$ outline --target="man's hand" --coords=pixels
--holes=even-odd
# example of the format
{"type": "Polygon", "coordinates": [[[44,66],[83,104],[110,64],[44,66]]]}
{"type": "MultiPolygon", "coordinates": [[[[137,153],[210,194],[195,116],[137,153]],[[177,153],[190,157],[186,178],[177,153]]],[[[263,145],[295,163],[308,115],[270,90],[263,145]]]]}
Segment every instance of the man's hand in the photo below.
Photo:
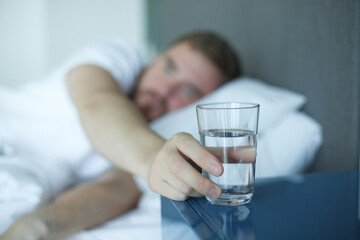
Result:
{"type": "Polygon", "coordinates": [[[223,171],[222,165],[217,157],[216,157],[207,151],[190,135],[186,133],[177,133],[169,140],[164,144],[162,148],[157,154],[153,160],[150,170],[148,182],[151,189],[160,194],[174,200],[185,200],[191,196],[196,197],[202,194],[214,198],[218,198],[221,194],[221,188],[210,180],[201,175],[201,173],[191,164],[194,164],[215,176],[220,176],[223,171]]]}
{"type": "Polygon", "coordinates": [[[0,240],[43,240],[47,239],[49,233],[48,226],[43,218],[35,214],[30,214],[24,216],[19,219],[1,236],[0,235],[0,240]]]}

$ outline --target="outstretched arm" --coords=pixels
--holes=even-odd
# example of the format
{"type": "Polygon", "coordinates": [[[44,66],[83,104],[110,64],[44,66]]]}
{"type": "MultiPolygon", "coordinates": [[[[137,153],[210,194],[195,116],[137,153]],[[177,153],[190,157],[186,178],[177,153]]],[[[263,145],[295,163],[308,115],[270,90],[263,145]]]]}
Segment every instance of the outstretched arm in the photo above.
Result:
{"type": "Polygon", "coordinates": [[[163,195],[176,200],[183,200],[190,196],[195,196],[199,193],[216,198],[222,193],[220,187],[202,175],[192,167],[192,163],[217,176],[222,175],[222,165],[216,157],[208,152],[190,135],[181,133],[166,141],[149,129],[145,120],[134,103],[126,97],[110,73],[99,67],[92,65],[82,65],[71,70],[67,77],[68,88],[71,98],[76,106],[83,126],[86,133],[96,150],[116,166],[142,178],[148,181],[151,188],[155,191],[163,195]]]}
{"type": "Polygon", "coordinates": [[[163,139],[149,129],[146,121],[133,103],[123,92],[110,73],[103,69],[94,65],[82,65],[71,70],[67,76],[67,82],[70,95],[76,107],[84,129],[94,148],[116,166],[142,178],[147,179],[151,161],[147,161],[156,154],[165,142],[163,139]]]}
{"type": "Polygon", "coordinates": [[[0,238],[0,240],[20,240],[60,239],[80,231],[94,227],[123,214],[136,207],[141,194],[130,174],[119,170],[111,170],[103,175],[95,182],[77,187],[61,195],[52,203],[22,217],[13,224],[0,238]]]}

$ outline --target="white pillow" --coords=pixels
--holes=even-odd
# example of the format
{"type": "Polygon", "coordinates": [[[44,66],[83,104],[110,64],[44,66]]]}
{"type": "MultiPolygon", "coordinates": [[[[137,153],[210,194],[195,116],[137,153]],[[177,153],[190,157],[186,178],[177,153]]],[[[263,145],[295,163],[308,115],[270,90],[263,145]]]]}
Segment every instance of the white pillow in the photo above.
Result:
{"type": "Polygon", "coordinates": [[[299,172],[305,169],[312,160],[316,153],[322,142],[322,130],[320,125],[304,113],[299,113],[298,109],[304,104],[306,100],[304,96],[281,88],[268,85],[256,80],[245,78],[240,78],[229,83],[192,105],[180,110],[169,113],[161,118],[153,121],[150,125],[153,130],[166,139],[168,139],[174,134],[178,132],[186,132],[192,135],[199,140],[195,106],[199,103],[212,102],[237,101],[255,102],[260,104],[260,128],[258,140],[257,165],[256,177],[263,177],[285,175],[299,172]]]}
{"type": "Polygon", "coordinates": [[[226,84],[212,93],[206,96],[197,102],[179,110],[169,113],[153,122],[149,125],[163,137],[167,139],[178,132],[182,132],[197,133],[197,122],[195,106],[200,103],[222,102],[233,101],[260,103],[259,132],[261,132],[272,126],[281,120],[284,116],[301,108],[306,103],[306,97],[300,94],[281,88],[269,85],[257,80],[242,77],[226,84]]]}
{"type": "Polygon", "coordinates": [[[256,170],[256,177],[266,177],[287,175],[301,172],[312,162],[318,150],[322,143],[322,126],[304,113],[300,112],[293,112],[284,117],[280,123],[275,125],[259,135],[258,138],[256,170]]]}

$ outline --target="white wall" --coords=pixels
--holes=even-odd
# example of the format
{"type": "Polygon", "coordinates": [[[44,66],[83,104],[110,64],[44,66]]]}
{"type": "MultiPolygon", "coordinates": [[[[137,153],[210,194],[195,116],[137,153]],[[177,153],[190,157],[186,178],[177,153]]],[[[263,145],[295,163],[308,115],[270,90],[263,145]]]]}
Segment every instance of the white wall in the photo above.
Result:
{"type": "Polygon", "coordinates": [[[47,40],[46,32],[47,28],[46,23],[46,0],[0,0],[0,82],[9,85],[17,85],[23,81],[36,78],[45,71],[47,40]]]}
{"type": "Polygon", "coordinates": [[[145,19],[146,0],[30,0],[0,0],[0,84],[10,85],[14,86],[29,81],[38,79],[48,71],[56,67],[72,53],[85,44],[110,37],[120,37],[131,43],[142,52],[148,52],[148,46],[145,35],[146,30],[145,19]]]}

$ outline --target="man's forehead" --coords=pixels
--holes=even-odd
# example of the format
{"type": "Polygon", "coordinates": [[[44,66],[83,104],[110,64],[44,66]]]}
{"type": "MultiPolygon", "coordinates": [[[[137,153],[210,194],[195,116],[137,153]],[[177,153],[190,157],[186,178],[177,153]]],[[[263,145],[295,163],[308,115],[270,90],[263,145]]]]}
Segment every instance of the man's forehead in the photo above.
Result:
{"type": "Polygon", "coordinates": [[[197,87],[206,94],[223,83],[224,79],[220,71],[211,61],[207,56],[198,50],[194,49],[189,43],[183,42],[173,46],[169,50],[165,52],[165,55],[171,59],[185,79],[197,87]]]}

